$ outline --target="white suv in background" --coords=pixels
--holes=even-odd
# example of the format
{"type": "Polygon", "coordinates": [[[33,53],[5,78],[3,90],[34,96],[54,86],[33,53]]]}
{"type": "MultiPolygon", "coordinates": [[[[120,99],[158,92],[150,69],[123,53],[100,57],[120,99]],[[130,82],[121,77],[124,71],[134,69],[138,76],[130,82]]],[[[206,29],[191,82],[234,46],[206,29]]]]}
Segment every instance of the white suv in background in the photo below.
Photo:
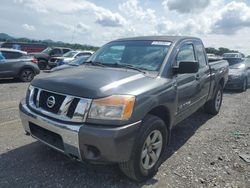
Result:
{"type": "Polygon", "coordinates": [[[69,63],[70,62],[79,57],[84,56],[90,56],[95,52],[91,51],[81,51],[75,50],[77,51],[70,51],[64,54],[64,55],[60,57],[56,57],[56,59],[53,59],[55,60],[49,62],[49,66],[52,68],[58,66],[69,63]]]}

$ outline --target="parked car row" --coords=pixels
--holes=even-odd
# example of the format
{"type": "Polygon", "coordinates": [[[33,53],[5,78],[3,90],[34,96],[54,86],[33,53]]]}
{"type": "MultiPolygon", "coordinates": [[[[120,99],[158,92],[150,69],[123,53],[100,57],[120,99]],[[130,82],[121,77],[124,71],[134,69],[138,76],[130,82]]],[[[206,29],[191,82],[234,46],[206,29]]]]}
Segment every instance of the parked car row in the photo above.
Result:
{"type": "Polygon", "coordinates": [[[94,53],[91,51],[72,51],[74,50],[70,51],[59,57],[55,57],[50,59],[49,63],[48,63],[50,68],[53,68],[64,64],[68,64],[69,63],[75,59],[76,59],[82,56],[89,57],[94,53]]]}
{"type": "Polygon", "coordinates": [[[72,50],[70,48],[54,47],[49,47],[47,48],[41,52],[39,53],[30,53],[30,55],[34,56],[38,61],[38,65],[41,70],[43,70],[47,68],[49,68],[49,66],[48,64],[50,60],[57,57],[61,57],[64,54],[72,50]]]}
{"type": "Polygon", "coordinates": [[[40,73],[40,69],[44,69],[49,66],[49,62],[52,63],[54,58],[56,65],[50,67],[53,67],[59,66],[65,64],[69,64],[58,68],[56,68],[47,72],[52,72],[60,70],[66,69],[83,64],[93,53],[92,51],[74,51],[68,48],[59,48],[55,47],[53,48],[47,48],[40,53],[29,53],[22,51],[14,49],[8,48],[0,48],[0,78],[18,78],[22,81],[26,82],[30,82],[34,77],[36,75],[40,73]]]}
{"type": "MultiPolygon", "coordinates": [[[[49,66],[50,70],[44,71],[51,73],[57,71],[71,68],[82,65],[93,53],[92,51],[84,51],[72,50],[68,48],[54,47],[52,48],[47,48],[40,53],[31,53],[27,54],[27,52],[6,48],[1,48],[0,57],[1,64],[0,67],[0,78],[19,78],[20,80],[28,82],[32,80],[36,74],[39,74],[39,69],[44,69],[49,66]]],[[[237,89],[245,92],[250,85],[250,59],[244,57],[244,55],[240,53],[226,53],[221,57],[217,56],[214,54],[207,54],[208,60],[211,63],[223,59],[228,61],[229,65],[229,78],[227,83],[225,87],[227,89],[237,89]]],[[[110,54],[106,54],[103,58],[107,58],[110,54]]],[[[6,45],[10,45],[8,42],[6,45]]],[[[113,57],[114,59],[117,57],[113,57]]]]}
{"type": "Polygon", "coordinates": [[[50,70],[46,70],[43,72],[49,73],[58,71],[67,69],[76,67],[84,64],[86,61],[90,56],[88,55],[83,55],[85,56],[81,56],[73,60],[68,63],[62,64],[64,65],[57,66],[53,68],[50,70]]]}

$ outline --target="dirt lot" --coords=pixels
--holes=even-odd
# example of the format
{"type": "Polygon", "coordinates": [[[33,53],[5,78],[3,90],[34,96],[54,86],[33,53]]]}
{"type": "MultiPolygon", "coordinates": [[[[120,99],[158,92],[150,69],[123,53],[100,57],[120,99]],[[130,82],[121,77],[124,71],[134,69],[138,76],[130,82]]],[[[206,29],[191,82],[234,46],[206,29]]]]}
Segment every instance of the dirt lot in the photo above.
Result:
{"type": "Polygon", "coordinates": [[[0,187],[99,187],[174,187],[250,187],[250,165],[238,156],[243,153],[250,153],[250,89],[246,93],[230,92],[226,92],[224,96],[223,106],[219,115],[215,117],[209,116],[200,110],[187,120],[176,127],[173,131],[171,142],[165,161],[154,178],[144,183],[140,184],[135,183],[127,179],[119,170],[117,166],[112,166],[92,165],[85,163],[81,163],[74,161],[27,136],[25,136],[20,121],[18,111],[18,104],[20,99],[24,97],[28,84],[9,81],[4,81],[0,83],[0,187]]]}

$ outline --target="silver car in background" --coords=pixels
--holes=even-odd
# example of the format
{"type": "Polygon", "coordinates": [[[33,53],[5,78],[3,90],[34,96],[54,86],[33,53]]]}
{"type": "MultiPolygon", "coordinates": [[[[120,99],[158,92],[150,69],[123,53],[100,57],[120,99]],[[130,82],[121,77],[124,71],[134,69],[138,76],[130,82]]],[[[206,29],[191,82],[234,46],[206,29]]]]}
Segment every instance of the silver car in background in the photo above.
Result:
{"type": "Polygon", "coordinates": [[[30,82],[34,77],[36,75],[40,73],[40,70],[37,64],[37,59],[31,56],[27,55],[27,53],[23,51],[12,49],[4,48],[0,48],[0,79],[2,78],[6,79],[7,78],[17,78],[24,82],[30,82]]]}
{"type": "Polygon", "coordinates": [[[82,56],[90,56],[95,52],[91,51],[78,51],[80,50],[75,51],[71,50],[73,51],[70,51],[64,54],[63,56],[59,57],[58,57],[52,61],[49,61],[49,66],[53,68],[61,65],[67,64],[76,59],[82,56]]]}
{"type": "Polygon", "coordinates": [[[229,76],[228,81],[225,88],[228,89],[239,89],[242,91],[246,91],[248,87],[250,84],[250,59],[246,58],[247,59],[239,58],[223,58],[228,61],[229,65],[229,76]]]}

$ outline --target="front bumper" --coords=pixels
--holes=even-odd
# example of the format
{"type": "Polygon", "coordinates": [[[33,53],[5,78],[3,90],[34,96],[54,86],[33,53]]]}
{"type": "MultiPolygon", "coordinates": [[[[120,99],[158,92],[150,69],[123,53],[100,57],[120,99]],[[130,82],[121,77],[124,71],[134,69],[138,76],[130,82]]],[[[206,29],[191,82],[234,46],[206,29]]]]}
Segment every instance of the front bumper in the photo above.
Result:
{"type": "Polygon", "coordinates": [[[93,162],[121,162],[128,161],[132,152],[133,147],[136,136],[137,130],[139,129],[141,121],[135,122],[135,123],[120,127],[111,127],[96,125],[80,124],[82,125],[72,125],[67,123],[61,122],[56,121],[44,116],[39,115],[29,109],[25,101],[26,100],[22,100],[19,106],[20,115],[22,122],[25,131],[38,140],[63,153],[79,160],[87,160],[93,162]],[[31,127],[34,125],[47,131],[51,132],[50,136],[51,135],[55,134],[61,137],[63,147],[61,148],[48,142],[44,139],[33,134],[31,127]]]}
{"type": "Polygon", "coordinates": [[[244,81],[243,77],[240,77],[236,78],[229,78],[227,83],[225,87],[225,89],[241,89],[244,81]]]}

